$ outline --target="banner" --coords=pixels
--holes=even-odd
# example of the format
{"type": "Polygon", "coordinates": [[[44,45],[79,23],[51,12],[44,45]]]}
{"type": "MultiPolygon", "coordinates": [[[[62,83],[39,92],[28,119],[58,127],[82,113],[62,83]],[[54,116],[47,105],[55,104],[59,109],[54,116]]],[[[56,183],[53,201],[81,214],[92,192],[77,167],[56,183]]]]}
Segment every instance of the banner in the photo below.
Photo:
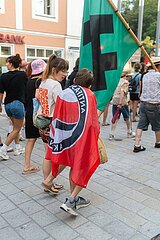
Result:
{"type": "Polygon", "coordinates": [[[84,188],[86,187],[89,180],[92,175],[100,163],[100,158],[98,148],[99,125],[96,106],[96,101],[95,97],[93,93],[90,89],[81,87],[76,85],[73,85],[61,92],[57,98],[55,106],[54,114],[50,130],[49,147],[46,155],[46,159],[52,160],[52,173],[55,178],[58,173],[58,169],[59,165],[70,166],[72,169],[71,178],[72,182],[84,188]]]}
{"type": "Polygon", "coordinates": [[[108,0],[84,0],[84,7],[82,27],[81,43],[80,52],[80,68],[87,68],[93,71],[94,75],[94,83],[92,89],[94,92],[97,99],[97,107],[99,110],[103,110],[112,97],[120,79],[124,66],[129,59],[138,48],[138,45],[121,21],[110,4],[108,0]]]}

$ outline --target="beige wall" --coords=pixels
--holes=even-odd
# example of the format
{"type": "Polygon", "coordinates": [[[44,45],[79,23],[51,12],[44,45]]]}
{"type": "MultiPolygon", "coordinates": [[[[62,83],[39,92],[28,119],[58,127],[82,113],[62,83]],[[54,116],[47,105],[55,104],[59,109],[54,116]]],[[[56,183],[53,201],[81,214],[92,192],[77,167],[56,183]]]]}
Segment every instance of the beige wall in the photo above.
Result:
{"type": "Polygon", "coordinates": [[[58,1],[59,3],[58,23],[56,22],[45,21],[34,19],[32,17],[32,0],[26,0],[28,1],[23,1],[23,28],[24,30],[35,31],[35,30],[40,32],[42,31],[47,33],[62,34],[66,34],[67,28],[66,24],[67,14],[66,7],[67,9],[67,0],[60,0],[58,1]]]}
{"type": "Polygon", "coordinates": [[[15,0],[5,0],[5,14],[0,14],[0,27],[9,28],[15,28],[16,26],[15,8],[15,0]]]}

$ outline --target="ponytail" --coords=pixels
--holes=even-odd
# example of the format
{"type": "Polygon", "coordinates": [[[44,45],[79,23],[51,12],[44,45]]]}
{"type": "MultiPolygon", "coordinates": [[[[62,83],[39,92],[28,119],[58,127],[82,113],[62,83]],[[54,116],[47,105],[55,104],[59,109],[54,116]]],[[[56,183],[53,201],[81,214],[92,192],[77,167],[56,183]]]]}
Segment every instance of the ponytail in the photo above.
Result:
{"type": "Polygon", "coordinates": [[[16,54],[16,55],[11,56],[6,59],[6,62],[8,62],[12,64],[14,68],[18,68],[20,65],[22,61],[21,56],[20,58],[20,54],[16,54]]]}
{"type": "Polygon", "coordinates": [[[52,71],[53,66],[52,68],[52,63],[54,60],[55,59],[58,57],[54,54],[50,56],[46,66],[46,68],[42,75],[42,80],[46,80],[51,73],[52,71]]]}
{"type": "Polygon", "coordinates": [[[50,75],[53,75],[53,73],[52,69],[55,68],[55,72],[56,74],[60,71],[67,71],[69,67],[69,65],[67,61],[66,61],[62,58],[58,57],[55,55],[51,55],[47,63],[47,65],[45,71],[44,71],[42,76],[42,80],[46,80],[50,75]]]}

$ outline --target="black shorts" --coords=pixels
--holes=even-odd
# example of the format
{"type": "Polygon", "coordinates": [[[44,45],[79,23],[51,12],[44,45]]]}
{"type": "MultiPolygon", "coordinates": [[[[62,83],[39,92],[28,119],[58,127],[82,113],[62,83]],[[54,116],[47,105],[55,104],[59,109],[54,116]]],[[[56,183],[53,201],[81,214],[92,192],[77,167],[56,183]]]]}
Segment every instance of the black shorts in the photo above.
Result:
{"type": "Polygon", "coordinates": [[[130,100],[135,101],[139,101],[140,99],[139,98],[139,94],[137,93],[130,93],[130,100]]]}

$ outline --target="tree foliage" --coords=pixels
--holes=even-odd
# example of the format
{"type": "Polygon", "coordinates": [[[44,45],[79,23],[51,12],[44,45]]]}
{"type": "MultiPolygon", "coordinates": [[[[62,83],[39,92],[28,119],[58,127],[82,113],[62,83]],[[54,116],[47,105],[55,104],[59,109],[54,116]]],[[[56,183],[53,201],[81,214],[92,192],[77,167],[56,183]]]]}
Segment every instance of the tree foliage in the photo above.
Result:
{"type": "MultiPolygon", "coordinates": [[[[156,37],[156,32],[157,18],[158,0],[144,0],[144,7],[143,24],[142,35],[142,39],[144,39],[148,36],[150,36],[151,39],[155,41],[156,37]]],[[[128,23],[135,34],[137,35],[138,27],[138,23],[139,5],[139,0],[123,0],[122,3],[122,14],[128,23]]]]}

